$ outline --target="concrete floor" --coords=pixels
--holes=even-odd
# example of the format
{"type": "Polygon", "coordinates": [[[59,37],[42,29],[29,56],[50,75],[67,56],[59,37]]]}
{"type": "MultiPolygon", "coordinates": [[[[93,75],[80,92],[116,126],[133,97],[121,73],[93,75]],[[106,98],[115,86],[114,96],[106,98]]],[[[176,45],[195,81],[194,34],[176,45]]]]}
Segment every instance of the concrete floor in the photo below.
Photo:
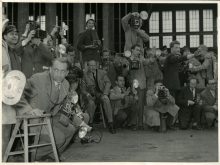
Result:
{"type": "Polygon", "coordinates": [[[102,141],[98,144],[93,143],[81,145],[78,138],[64,153],[65,162],[218,162],[218,131],[216,127],[215,129],[198,131],[194,130],[183,130],[169,131],[166,133],[159,133],[148,130],[140,131],[134,131],[123,129],[117,130],[117,134],[111,134],[106,130],[100,129],[103,133],[103,137],[102,141]]]}

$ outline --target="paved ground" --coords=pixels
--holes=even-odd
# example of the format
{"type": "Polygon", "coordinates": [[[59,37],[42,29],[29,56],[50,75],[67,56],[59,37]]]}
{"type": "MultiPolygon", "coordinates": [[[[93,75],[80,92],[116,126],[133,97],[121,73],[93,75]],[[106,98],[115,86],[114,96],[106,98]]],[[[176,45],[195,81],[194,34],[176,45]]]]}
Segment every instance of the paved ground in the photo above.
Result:
{"type": "Polygon", "coordinates": [[[66,159],[65,162],[218,162],[218,131],[216,127],[214,130],[204,130],[200,131],[192,130],[184,130],[169,131],[166,133],[161,133],[153,132],[149,130],[140,131],[120,130],[117,131],[117,134],[110,134],[107,130],[103,130],[103,137],[102,141],[98,144],[92,143],[82,145],[78,140],[74,143],[65,151],[63,155],[66,159]]]}

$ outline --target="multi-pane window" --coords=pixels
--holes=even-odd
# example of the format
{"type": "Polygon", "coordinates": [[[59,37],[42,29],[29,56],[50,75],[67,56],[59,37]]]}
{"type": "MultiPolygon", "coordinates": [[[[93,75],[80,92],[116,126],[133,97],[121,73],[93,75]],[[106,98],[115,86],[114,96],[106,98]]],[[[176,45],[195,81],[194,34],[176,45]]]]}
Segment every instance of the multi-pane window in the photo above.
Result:
{"type": "Polygon", "coordinates": [[[185,32],[186,30],[186,16],[185,11],[176,11],[176,32],[185,32]]]}
{"type": "Polygon", "coordinates": [[[169,49],[170,46],[171,41],[172,43],[172,36],[163,36],[163,46],[166,45],[169,49]]]}
{"type": "Polygon", "coordinates": [[[46,17],[45,16],[41,16],[39,17],[38,15],[37,22],[40,22],[40,26],[42,30],[46,30],[46,17]]]}
{"type": "Polygon", "coordinates": [[[176,38],[176,40],[180,42],[180,47],[182,47],[186,46],[186,36],[184,35],[177,35],[176,38]]]}
{"type": "Polygon", "coordinates": [[[149,32],[152,33],[159,33],[159,12],[153,12],[151,15],[149,24],[150,28],[149,26],[149,32]]]}
{"type": "Polygon", "coordinates": [[[164,11],[166,12],[162,12],[162,19],[163,25],[162,23],[163,28],[163,32],[172,32],[172,12],[170,11],[164,11]]]}
{"type": "Polygon", "coordinates": [[[204,40],[204,45],[206,45],[208,47],[213,47],[213,35],[204,35],[203,42],[204,40]]]}
{"type": "Polygon", "coordinates": [[[190,38],[190,46],[191,48],[195,48],[199,46],[199,41],[200,41],[199,39],[199,35],[191,35],[190,38]]]}
{"type": "Polygon", "coordinates": [[[206,31],[213,31],[213,10],[203,10],[203,30],[206,31]]]}
{"type": "Polygon", "coordinates": [[[189,13],[190,29],[190,33],[191,32],[199,31],[199,10],[190,10],[189,13]]]}
{"type": "Polygon", "coordinates": [[[159,48],[159,36],[153,36],[151,37],[150,38],[150,48],[157,47],[155,48],[159,48]]]}

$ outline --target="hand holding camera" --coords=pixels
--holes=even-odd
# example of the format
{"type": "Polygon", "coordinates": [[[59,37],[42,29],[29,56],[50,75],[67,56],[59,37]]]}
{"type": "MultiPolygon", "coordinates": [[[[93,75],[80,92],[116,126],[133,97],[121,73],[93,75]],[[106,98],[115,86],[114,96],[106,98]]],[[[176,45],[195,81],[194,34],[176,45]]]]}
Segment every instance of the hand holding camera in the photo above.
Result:
{"type": "Polygon", "coordinates": [[[36,31],[35,30],[31,30],[28,35],[28,37],[27,37],[29,41],[35,36],[36,31]]]}
{"type": "Polygon", "coordinates": [[[188,100],[188,106],[191,106],[195,104],[195,102],[191,100],[188,100]]]}

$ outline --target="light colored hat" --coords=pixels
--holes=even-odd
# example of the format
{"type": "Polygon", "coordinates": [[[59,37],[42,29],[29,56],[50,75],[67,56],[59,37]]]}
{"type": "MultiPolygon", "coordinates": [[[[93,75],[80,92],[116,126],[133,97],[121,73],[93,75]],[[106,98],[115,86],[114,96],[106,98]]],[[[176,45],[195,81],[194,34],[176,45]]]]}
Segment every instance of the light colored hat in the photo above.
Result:
{"type": "Polygon", "coordinates": [[[8,72],[8,74],[3,78],[2,95],[2,99],[3,103],[7,104],[8,105],[13,105],[19,102],[20,99],[24,89],[26,83],[26,79],[25,75],[21,72],[17,70],[15,70],[8,72]]]}

